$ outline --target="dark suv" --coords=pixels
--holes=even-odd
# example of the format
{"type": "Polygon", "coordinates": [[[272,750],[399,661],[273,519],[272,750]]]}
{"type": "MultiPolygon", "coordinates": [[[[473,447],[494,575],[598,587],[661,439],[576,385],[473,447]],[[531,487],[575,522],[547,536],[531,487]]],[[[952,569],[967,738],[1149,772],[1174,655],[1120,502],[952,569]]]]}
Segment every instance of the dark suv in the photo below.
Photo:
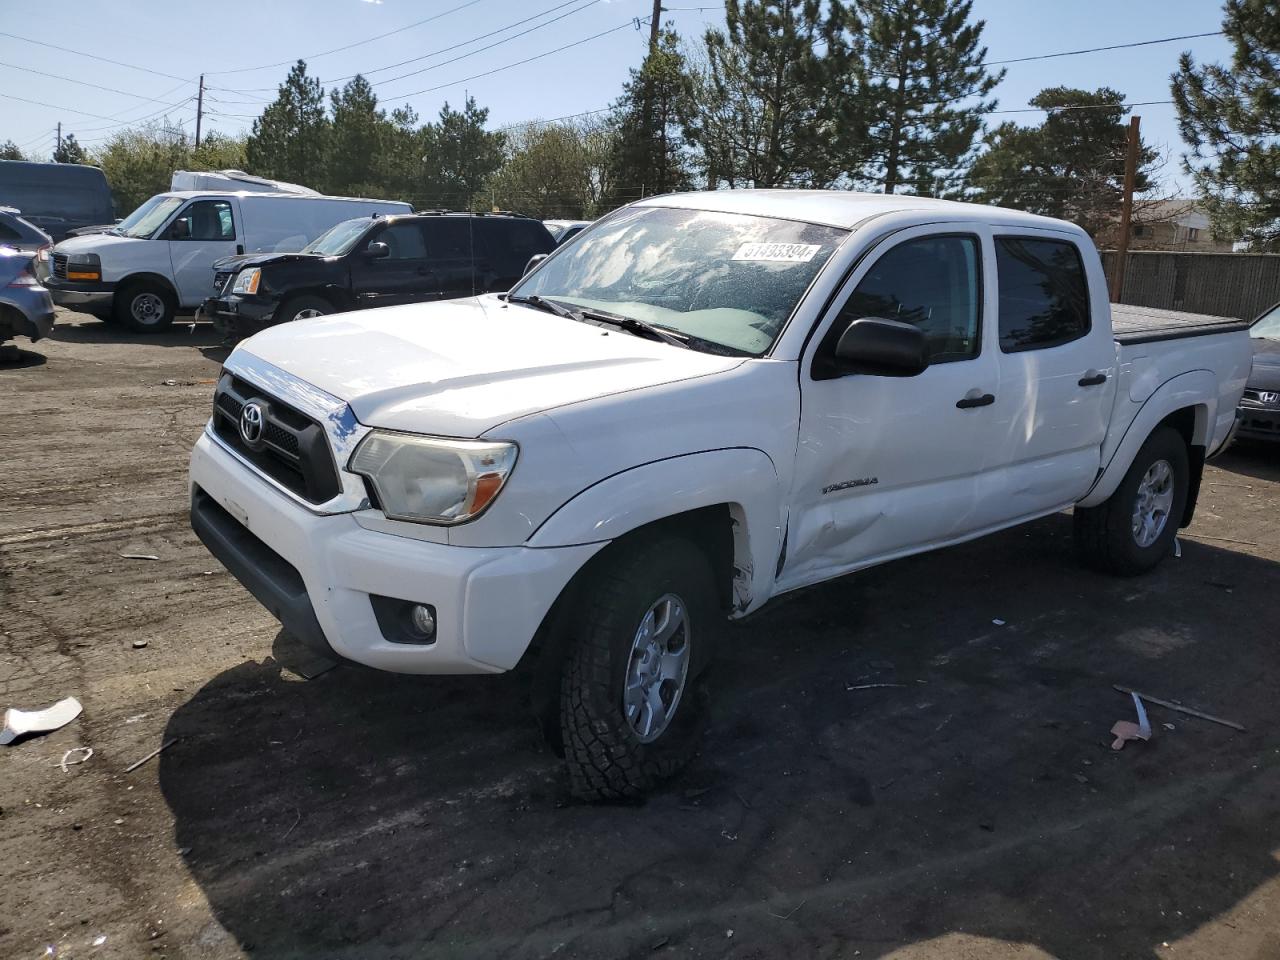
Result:
{"type": "Polygon", "coordinates": [[[461,297],[508,289],[521,275],[530,257],[551,252],[556,242],[540,221],[516,215],[437,212],[385,217],[366,217],[340,222],[297,253],[252,254],[225,258],[215,263],[214,296],[203,308],[229,335],[244,337],[273,324],[353,310],[461,297]]]}

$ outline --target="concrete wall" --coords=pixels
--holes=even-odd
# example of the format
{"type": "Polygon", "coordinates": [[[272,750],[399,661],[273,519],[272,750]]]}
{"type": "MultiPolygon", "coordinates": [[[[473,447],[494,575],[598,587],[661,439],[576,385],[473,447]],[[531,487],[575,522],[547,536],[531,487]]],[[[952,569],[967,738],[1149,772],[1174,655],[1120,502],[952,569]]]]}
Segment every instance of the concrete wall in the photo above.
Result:
{"type": "MultiPolygon", "coordinates": [[[[1280,254],[1232,254],[1131,251],[1127,258],[1124,289],[1119,302],[1130,304],[1241,318],[1251,320],[1268,307],[1280,301],[1280,254]]],[[[1115,255],[1113,251],[1103,251],[1102,256],[1107,275],[1111,279],[1115,255]]]]}

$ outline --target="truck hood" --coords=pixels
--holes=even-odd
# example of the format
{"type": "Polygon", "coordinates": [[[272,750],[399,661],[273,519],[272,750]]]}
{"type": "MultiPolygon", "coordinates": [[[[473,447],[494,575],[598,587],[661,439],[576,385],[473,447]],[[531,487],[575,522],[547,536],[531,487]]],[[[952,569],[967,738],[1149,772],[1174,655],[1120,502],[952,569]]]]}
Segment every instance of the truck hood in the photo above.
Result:
{"type": "Polygon", "coordinates": [[[1263,338],[1255,338],[1251,340],[1253,348],[1253,362],[1252,371],[1248,381],[1248,388],[1275,391],[1280,389],[1280,341],[1263,338]]]}
{"type": "Polygon", "coordinates": [[[55,245],[55,252],[68,254],[83,253],[96,253],[100,254],[109,249],[135,245],[147,242],[146,240],[107,233],[94,233],[86,235],[68,238],[55,245]]]}
{"type": "Polygon", "coordinates": [[[243,342],[241,349],[347,402],[360,422],[372,426],[453,437],[477,437],[512,419],[595,398],[728,371],[744,362],[741,357],[726,357],[684,349],[505,302],[492,295],[477,298],[363,311],[275,326],[243,342]]]}
{"type": "Polygon", "coordinates": [[[216,260],[213,265],[214,270],[220,271],[229,270],[238,270],[246,267],[285,263],[301,260],[321,260],[325,258],[317,254],[306,254],[295,252],[279,253],[256,253],[232,255],[216,260]]]}

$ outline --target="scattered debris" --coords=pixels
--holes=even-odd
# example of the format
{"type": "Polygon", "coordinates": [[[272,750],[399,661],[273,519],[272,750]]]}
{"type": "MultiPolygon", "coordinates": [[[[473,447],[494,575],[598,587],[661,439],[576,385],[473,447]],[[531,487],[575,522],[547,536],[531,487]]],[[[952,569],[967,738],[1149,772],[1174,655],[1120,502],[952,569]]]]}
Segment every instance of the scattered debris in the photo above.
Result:
{"type": "Polygon", "coordinates": [[[853,691],[878,688],[898,688],[905,687],[907,684],[899,683],[868,683],[857,685],[846,685],[846,691],[853,691]]]}
{"type": "Polygon", "coordinates": [[[1006,621],[1002,619],[996,618],[991,621],[993,625],[1002,626],[1006,625],[1006,621]]]}
{"type": "Polygon", "coordinates": [[[306,680],[312,680],[331,670],[338,665],[338,660],[319,657],[295,668],[295,672],[306,680]]]}
{"type": "Polygon", "coordinates": [[[144,639],[136,639],[132,641],[132,647],[135,649],[141,649],[147,647],[148,641],[144,639]]]}
{"type": "Polygon", "coordinates": [[[1131,740],[1149,740],[1152,733],[1148,718],[1141,699],[1138,694],[1132,692],[1132,698],[1137,712],[1138,724],[1130,721],[1119,721],[1114,724],[1111,730],[1112,735],[1116,737],[1111,746],[1114,751],[1123,749],[1125,742],[1131,740]]]}
{"type": "Polygon", "coordinates": [[[1174,554],[1175,558],[1181,558],[1182,554],[1182,550],[1181,545],[1179,538],[1175,535],[1174,542],[1174,554]]]}
{"type": "Polygon", "coordinates": [[[1218,537],[1192,533],[1183,534],[1194,539],[1233,543],[1245,545],[1257,546],[1258,544],[1253,541],[1237,539],[1225,537],[1218,537]]]}
{"type": "Polygon", "coordinates": [[[28,734],[48,733],[67,725],[81,713],[83,707],[75,697],[68,697],[43,710],[26,711],[10,708],[5,711],[3,729],[0,729],[0,745],[7,745],[28,734]]]}
{"type": "Polygon", "coordinates": [[[1155,704],[1192,716],[1229,727],[1241,732],[1246,732],[1246,728],[1238,723],[1208,714],[1182,705],[1176,702],[1162,699],[1116,684],[1112,687],[1122,693],[1129,694],[1155,704]]]}
{"type": "Polygon", "coordinates": [[[179,738],[174,738],[165,742],[158,748],[127,767],[123,772],[128,773],[143,765],[177,742],[179,738]]]}
{"type": "Polygon", "coordinates": [[[105,935],[101,935],[92,940],[92,946],[96,947],[105,944],[107,938],[105,935]]]}
{"type": "Polygon", "coordinates": [[[125,559],[144,560],[157,561],[160,559],[158,556],[150,554],[120,553],[119,556],[125,559]]]}
{"type": "Polygon", "coordinates": [[[301,817],[300,810],[295,807],[295,820],[288,830],[286,832],[282,838],[282,840],[286,840],[296,827],[300,821],[301,817]]]}
{"type": "Polygon", "coordinates": [[[1172,731],[1176,729],[1175,724],[1166,722],[1161,725],[1166,729],[1172,731]]]}
{"type": "Polygon", "coordinates": [[[777,914],[770,911],[770,915],[778,919],[787,920],[794,916],[807,902],[807,898],[786,914],[777,914]]]}
{"type": "Polygon", "coordinates": [[[87,747],[77,747],[68,750],[64,753],[59,763],[57,764],[64,773],[68,773],[68,766],[80,764],[88,761],[94,755],[94,749],[87,747]],[[81,756],[77,756],[72,760],[74,754],[82,754],[81,756]]]}

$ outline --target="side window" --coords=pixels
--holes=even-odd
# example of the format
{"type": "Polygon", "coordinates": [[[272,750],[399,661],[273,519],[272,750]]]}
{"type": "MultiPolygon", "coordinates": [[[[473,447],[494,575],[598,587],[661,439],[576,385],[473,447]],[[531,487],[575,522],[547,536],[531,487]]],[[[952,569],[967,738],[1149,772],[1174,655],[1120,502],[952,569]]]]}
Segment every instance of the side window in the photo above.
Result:
{"type": "Polygon", "coordinates": [[[427,256],[426,246],[420,224],[412,223],[391,224],[372,238],[370,242],[379,242],[386,243],[390,250],[387,260],[425,260],[427,256]]]}
{"type": "Polygon", "coordinates": [[[204,241],[235,240],[235,231],[231,206],[228,201],[216,200],[207,200],[190,203],[170,226],[168,233],[169,238],[175,240],[195,240],[204,241]]]}
{"type": "Polygon", "coordinates": [[[489,260],[493,270],[500,278],[520,277],[529,258],[538,253],[548,253],[556,246],[546,230],[541,224],[514,218],[479,218],[476,225],[484,232],[489,260]]]}
{"type": "Polygon", "coordinates": [[[17,230],[11,227],[2,221],[0,221],[0,241],[21,241],[23,238],[21,233],[17,230]]]}
{"type": "Polygon", "coordinates": [[[848,323],[868,316],[911,323],[925,331],[931,364],[975,358],[980,351],[981,285],[979,242],[975,236],[949,235],[908,240],[888,250],[873,265],[846,302],[833,328],[830,349],[848,323]]]}
{"type": "Polygon", "coordinates": [[[1088,289],[1081,257],[1075,244],[1065,241],[1016,237],[997,237],[995,242],[998,274],[1000,347],[1004,353],[1047,348],[1067,343],[1085,336],[1090,328],[1088,289]]]}
{"type": "Polygon", "coordinates": [[[470,260],[472,255],[473,242],[478,242],[478,238],[473,238],[473,222],[471,217],[453,217],[441,216],[425,222],[424,227],[427,238],[427,247],[432,259],[449,260],[470,260]]]}

